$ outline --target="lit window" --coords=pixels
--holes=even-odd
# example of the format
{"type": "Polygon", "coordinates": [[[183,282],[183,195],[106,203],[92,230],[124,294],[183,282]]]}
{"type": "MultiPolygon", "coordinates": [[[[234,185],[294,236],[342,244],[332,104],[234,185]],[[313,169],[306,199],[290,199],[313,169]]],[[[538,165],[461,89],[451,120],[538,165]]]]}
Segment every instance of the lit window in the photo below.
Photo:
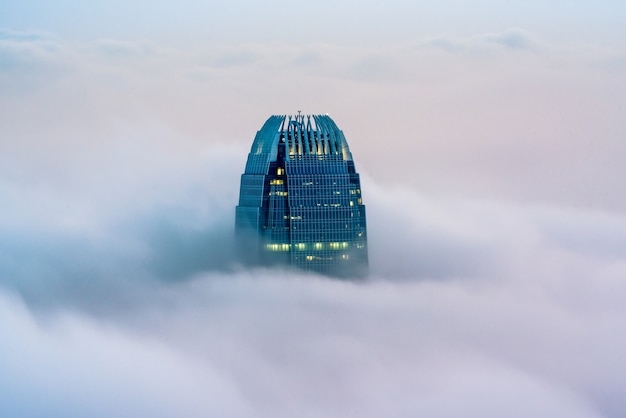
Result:
{"type": "Polygon", "coordinates": [[[290,244],[284,243],[282,244],[266,244],[266,248],[271,251],[289,251],[290,249],[290,244]]]}

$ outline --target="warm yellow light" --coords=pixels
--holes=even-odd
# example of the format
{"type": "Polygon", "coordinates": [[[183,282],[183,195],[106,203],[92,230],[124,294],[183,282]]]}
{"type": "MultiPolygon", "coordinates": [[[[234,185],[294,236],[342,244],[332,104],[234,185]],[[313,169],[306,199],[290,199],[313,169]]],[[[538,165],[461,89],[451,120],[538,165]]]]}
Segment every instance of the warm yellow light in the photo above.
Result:
{"type": "Polygon", "coordinates": [[[291,246],[290,244],[284,243],[282,244],[266,244],[266,248],[271,251],[289,251],[291,246]]]}

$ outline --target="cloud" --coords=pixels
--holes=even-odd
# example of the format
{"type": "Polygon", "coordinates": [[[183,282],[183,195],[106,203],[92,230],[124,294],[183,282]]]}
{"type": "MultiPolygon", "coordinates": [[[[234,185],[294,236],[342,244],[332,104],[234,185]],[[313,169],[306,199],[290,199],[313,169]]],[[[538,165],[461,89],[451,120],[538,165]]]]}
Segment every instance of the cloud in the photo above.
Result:
{"type": "Polygon", "coordinates": [[[218,58],[213,64],[215,66],[221,68],[227,67],[238,66],[254,63],[259,57],[255,53],[248,51],[239,51],[237,52],[225,53],[218,58]]]}
{"type": "Polygon", "coordinates": [[[36,321],[18,302],[2,297],[0,303],[2,336],[7,339],[0,350],[3,354],[0,366],[3,372],[0,382],[3,402],[0,411],[6,416],[44,415],[79,416],[201,416],[210,410],[221,415],[251,413],[241,404],[235,387],[227,387],[225,379],[208,365],[192,368],[190,358],[185,358],[166,344],[152,338],[135,335],[76,316],[64,315],[44,325],[36,321]],[[8,330],[17,328],[19,336],[8,330]],[[206,402],[208,392],[210,401],[206,402]]]}
{"type": "Polygon", "coordinates": [[[594,329],[606,316],[594,310],[583,315],[554,298],[528,291],[538,282],[523,286],[477,282],[344,283],[312,277],[298,277],[270,272],[204,276],[178,287],[147,286],[131,307],[98,320],[75,313],[50,314],[40,320],[20,304],[5,298],[0,305],[12,315],[4,315],[3,338],[3,364],[5,383],[42,401],[33,403],[14,402],[8,411],[18,415],[57,406],[87,413],[126,415],[161,410],[162,416],[201,416],[217,409],[227,416],[289,416],[304,408],[306,415],[344,416],[349,413],[365,416],[393,415],[410,417],[416,410],[439,416],[475,415],[498,416],[560,415],[585,417],[618,416],[623,407],[619,391],[623,370],[609,367],[624,347],[624,340],[614,334],[612,327],[621,323],[619,317],[611,315],[613,326],[594,329]],[[612,359],[603,358],[607,353],[593,348],[610,341],[612,359]],[[27,357],[30,372],[13,375],[23,368],[27,357]],[[55,391],[45,382],[56,379],[55,391]]]}
{"type": "Polygon", "coordinates": [[[42,31],[18,31],[12,30],[5,28],[0,28],[0,40],[7,41],[34,42],[46,42],[56,38],[52,34],[42,31]]]}
{"type": "Polygon", "coordinates": [[[427,198],[405,188],[390,189],[365,178],[363,187],[368,208],[372,277],[364,282],[346,282],[276,270],[243,271],[229,261],[228,235],[232,233],[233,186],[240,170],[231,169],[226,178],[218,167],[242,167],[245,154],[214,148],[193,165],[185,165],[181,184],[162,177],[161,185],[171,185],[158,196],[136,188],[142,197],[102,208],[91,229],[105,234],[60,230],[41,233],[39,223],[10,235],[8,223],[2,228],[4,258],[0,274],[1,340],[11,342],[0,347],[1,385],[11,402],[3,402],[3,415],[25,415],[53,409],[64,415],[119,415],[201,416],[218,411],[221,416],[292,416],[302,411],[305,416],[381,416],[412,416],[417,410],[432,416],[620,416],[626,406],[621,396],[621,355],[626,347],[626,339],[614,331],[624,326],[625,265],[621,250],[626,220],[619,216],[605,217],[565,208],[522,207],[481,200],[427,198]],[[591,239],[598,251],[574,245],[591,239]],[[187,183],[189,194],[176,191],[187,183]],[[196,164],[214,169],[198,172],[196,164]],[[576,241],[562,232],[573,231],[576,241]]]}
{"type": "Polygon", "coordinates": [[[60,42],[51,35],[38,32],[19,32],[4,30],[0,30],[0,89],[6,92],[15,89],[23,89],[33,83],[37,85],[45,80],[53,79],[66,75],[67,69],[62,61],[67,54],[60,42]]]}
{"type": "Polygon", "coordinates": [[[514,50],[532,49],[534,43],[531,36],[526,32],[519,29],[510,29],[502,33],[496,34],[489,34],[482,37],[486,40],[514,50]]]}
{"type": "MultiPolygon", "coordinates": [[[[232,233],[239,178],[255,130],[261,125],[246,106],[259,107],[255,93],[239,101],[232,94],[219,94],[235,86],[280,93],[259,96],[277,106],[276,95],[302,99],[302,93],[283,88],[294,67],[267,67],[277,78],[260,77],[257,70],[270,62],[260,46],[262,60],[249,67],[242,63],[235,78],[224,72],[201,83],[185,80],[184,71],[197,65],[197,54],[155,51],[140,66],[116,56],[74,55],[77,84],[44,85],[22,99],[0,98],[3,107],[0,194],[4,212],[0,220],[0,416],[45,415],[52,411],[61,416],[525,416],[620,417],[626,409],[622,391],[626,369],[621,360],[626,349],[626,219],[621,212],[487,195],[423,192],[400,172],[404,154],[415,160],[410,167],[413,177],[429,174],[422,165],[432,153],[424,156],[412,148],[428,140],[413,119],[394,124],[390,114],[380,109],[380,97],[404,97],[395,84],[377,97],[376,117],[355,111],[354,132],[345,131],[362,174],[364,199],[367,205],[371,277],[361,282],[342,281],[276,269],[244,270],[233,260],[232,233]],[[394,154],[393,165],[385,162],[387,144],[394,154]],[[114,73],[121,84],[99,82],[114,73]],[[374,138],[375,159],[364,143],[374,138]],[[232,116],[229,101],[239,105],[232,116]],[[149,73],[140,70],[155,64],[149,73]]],[[[310,47],[320,92],[345,101],[355,95],[363,100],[380,86],[373,82],[361,91],[357,82],[347,88],[340,83],[352,63],[372,56],[356,50],[335,62],[343,50],[310,47]]],[[[442,147],[467,158],[473,147],[442,147]]],[[[300,55],[289,49],[278,57],[289,64],[300,55]]],[[[519,143],[501,143],[503,151],[520,153],[519,143]]],[[[411,67],[411,55],[396,62],[411,67]]],[[[454,113],[457,124],[465,113],[454,113]]]]}
{"type": "Polygon", "coordinates": [[[493,50],[494,46],[512,51],[535,51],[541,45],[534,37],[526,31],[514,27],[503,32],[497,33],[488,33],[464,38],[442,37],[434,37],[424,42],[422,46],[437,48],[444,50],[451,53],[481,53],[487,50],[493,50]]]}

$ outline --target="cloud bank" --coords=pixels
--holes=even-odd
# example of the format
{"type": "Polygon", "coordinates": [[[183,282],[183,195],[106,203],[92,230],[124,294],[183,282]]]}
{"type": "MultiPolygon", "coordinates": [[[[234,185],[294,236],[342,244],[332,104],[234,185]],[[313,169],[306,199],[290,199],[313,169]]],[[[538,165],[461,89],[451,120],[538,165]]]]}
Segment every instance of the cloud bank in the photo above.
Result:
{"type": "MultiPolygon", "coordinates": [[[[550,207],[518,207],[496,202],[426,198],[408,189],[387,189],[366,178],[363,187],[367,197],[372,276],[364,282],[345,282],[275,270],[242,271],[233,263],[229,237],[232,233],[232,201],[217,196],[230,195],[238,173],[191,172],[182,183],[197,192],[199,183],[205,192],[183,201],[177,184],[157,200],[146,194],[140,205],[104,206],[87,234],[60,227],[50,231],[35,223],[30,231],[3,226],[0,305],[2,415],[107,416],[384,416],[564,416],[581,417],[620,416],[626,407],[621,392],[625,371],[621,357],[626,345],[622,332],[625,319],[626,218],[550,207]]],[[[243,155],[216,149],[199,159],[202,166],[243,166],[243,155]]]]}
{"type": "MultiPolygon", "coordinates": [[[[220,123],[218,107],[205,108],[197,104],[237,102],[231,95],[219,100],[221,89],[243,89],[254,84],[243,80],[272,61],[253,47],[249,51],[171,52],[176,58],[187,57],[186,66],[168,66],[168,53],[108,40],[80,52],[55,40],[12,36],[1,55],[34,69],[29,75],[3,65],[1,112],[0,197],[4,212],[0,224],[0,416],[124,416],[201,417],[352,416],[513,417],[517,416],[622,417],[626,410],[623,354],[626,350],[626,218],[620,211],[487,196],[421,193],[411,180],[390,182],[372,168],[375,162],[391,173],[396,165],[366,156],[372,152],[344,127],[363,178],[364,198],[368,212],[371,276],[364,282],[345,282],[279,270],[243,270],[233,261],[232,234],[238,183],[252,136],[267,115],[257,120],[249,109],[220,123]],[[54,71],[6,53],[6,49],[27,47],[56,51],[54,71]],[[194,87],[219,97],[168,108],[167,99],[178,105],[193,96],[194,87]],[[199,130],[204,112],[211,131],[199,130]]],[[[333,53],[312,47],[309,54],[287,49],[281,59],[297,67],[302,61],[319,65],[325,82],[340,83],[357,74],[357,97],[382,82],[393,68],[380,65],[380,51],[359,51],[331,73],[333,53]]],[[[515,153],[520,143],[506,143],[499,151],[515,153]]],[[[506,37],[481,42],[508,42],[506,37]]]]}

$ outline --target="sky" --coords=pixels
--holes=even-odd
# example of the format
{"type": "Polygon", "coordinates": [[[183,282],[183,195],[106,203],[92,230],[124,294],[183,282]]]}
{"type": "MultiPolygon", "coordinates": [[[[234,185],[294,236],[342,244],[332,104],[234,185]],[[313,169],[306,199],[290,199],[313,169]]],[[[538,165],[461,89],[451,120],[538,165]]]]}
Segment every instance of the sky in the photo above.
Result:
{"type": "Polygon", "coordinates": [[[0,416],[318,417],[422,416],[435,417],[621,417],[625,414],[626,288],[626,170],[623,163],[626,101],[626,4],[617,1],[471,2],[373,1],[165,2],[128,1],[0,2],[0,304],[0,416]],[[298,112],[329,114],[345,133],[361,177],[368,222],[370,278],[357,283],[279,270],[245,270],[236,264],[232,239],[239,178],[255,133],[270,115],[298,112]]]}

